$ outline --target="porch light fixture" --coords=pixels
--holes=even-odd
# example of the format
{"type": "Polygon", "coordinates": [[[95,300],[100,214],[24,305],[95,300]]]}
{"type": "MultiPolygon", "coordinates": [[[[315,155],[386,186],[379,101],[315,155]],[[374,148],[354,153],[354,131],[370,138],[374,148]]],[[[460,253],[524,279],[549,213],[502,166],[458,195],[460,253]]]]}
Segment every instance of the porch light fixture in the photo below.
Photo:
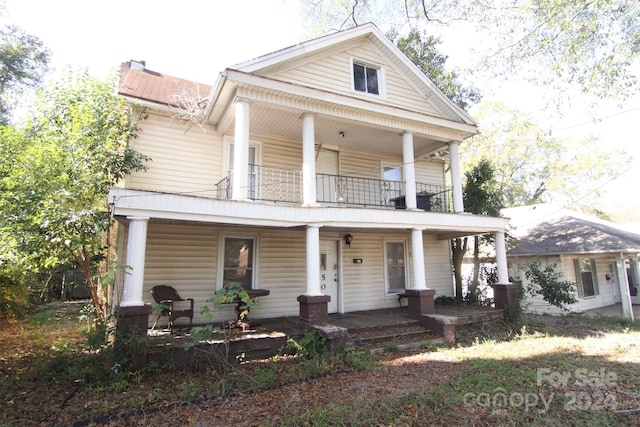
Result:
{"type": "Polygon", "coordinates": [[[347,234],[345,235],[344,236],[344,240],[346,245],[350,248],[351,242],[352,244],[353,236],[351,234],[347,234]]]}

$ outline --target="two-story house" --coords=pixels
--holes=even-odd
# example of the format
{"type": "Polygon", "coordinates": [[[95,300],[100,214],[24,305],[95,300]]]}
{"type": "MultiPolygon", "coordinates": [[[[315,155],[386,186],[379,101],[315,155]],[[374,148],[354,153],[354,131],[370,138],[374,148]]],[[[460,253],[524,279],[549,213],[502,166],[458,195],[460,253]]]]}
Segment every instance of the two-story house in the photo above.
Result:
{"type": "Polygon", "coordinates": [[[451,237],[495,233],[500,284],[509,285],[503,233],[509,220],[464,213],[458,145],[477,132],[475,122],[452,102],[371,23],[295,45],[223,70],[212,88],[145,69],[145,63],[133,61],[122,64],[119,93],[128,99],[134,112],[144,109],[149,118],[141,122],[139,136],[129,142],[134,149],[152,158],[146,171],[134,173],[108,195],[113,215],[120,225],[117,251],[120,260],[130,267],[123,279],[123,290],[116,302],[123,312],[142,312],[152,301],[149,290],[156,284],[172,284],[182,295],[195,298],[196,311],[224,285],[233,281],[248,289],[268,290],[251,313],[252,319],[300,315],[304,323],[324,322],[328,314],[398,307],[399,294],[408,296],[409,311],[419,314],[433,310],[433,295],[453,295],[450,241],[451,237]],[[197,123],[180,120],[185,103],[195,107],[187,115],[197,123]]]}

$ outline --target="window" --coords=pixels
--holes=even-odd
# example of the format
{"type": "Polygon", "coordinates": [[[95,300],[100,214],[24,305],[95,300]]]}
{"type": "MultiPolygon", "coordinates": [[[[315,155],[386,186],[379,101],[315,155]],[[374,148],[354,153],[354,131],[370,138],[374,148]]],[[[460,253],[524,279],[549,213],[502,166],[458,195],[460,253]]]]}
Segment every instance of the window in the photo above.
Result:
{"type": "Polygon", "coordinates": [[[385,273],[388,293],[400,293],[405,291],[406,287],[406,266],[405,241],[387,241],[385,247],[385,273]]]}
{"type": "Polygon", "coordinates": [[[587,258],[574,259],[574,266],[576,274],[576,279],[578,294],[579,297],[591,297],[599,294],[598,284],[597,282],[596,265],[595,260],[587,258]]]}
{"type": "Polygon", "coordinates": [[[376,95],[380,95],[380,75],[379,70],[380,69],[354,62],[353,65],[353,75],[354,89],[357,91],[376,95]]]}
{"type": "Polygon", "coordinates": [[[245,289],[252,289],[255,281],[255,238],[251,237],[223,237],[223,246],[222,253],[224,254],[222,270],[222,286],[226,285],[230,283],[238,283],[245,289]]]}
{"type": "Polygon", "coordinates": [[[382,171],[383,179],[389,181],[403,181],[402,166],[394,165],[382,165],[382,171]]]}

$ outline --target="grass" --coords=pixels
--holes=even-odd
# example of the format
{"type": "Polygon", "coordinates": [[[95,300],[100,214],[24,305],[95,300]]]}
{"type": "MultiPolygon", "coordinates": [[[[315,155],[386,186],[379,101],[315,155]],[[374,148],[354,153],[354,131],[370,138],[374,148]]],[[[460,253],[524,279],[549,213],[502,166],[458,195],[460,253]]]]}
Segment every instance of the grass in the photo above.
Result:
{"type": "Polygon", "coordinates": [[[489,426],[495,425],[568,426],[633,425],[640,424],[640,353],[637,348],[640,337],[638,328],[621,328],[613,321],[600,320],[600,325],[583,325],[589,329],[579,337],[566,336],[566,328],[544,328],[546,333],[528,333],[517,335],[506,341],[490,339],[475,339],[452,348],[440,348],[433,353],[431,361],[455,361],[458,365],[456,373],[446,380],[426,389],[416,390],[407,395],[374,400],[342,401],[329,408],[317,408],[291,418],[289,425],[320,426],[346,425],[355,426],[378,425],[460,425],[489,426]],[[637,413],[623,414],[615,411],[638,409],[637,413]]]}
{"type": "MultiPolygon", "coordinates": [[[[100,352],[87,345],[86,322],[79,321],[82,305],[64,304],[44,308],[23,321],[2,325],[0,332],[0,425],[70,425],[77,421],[184,401],[204,400],[244,391],[267,390],[275,408],[282,413],[277,425],[305,426],[426,425],[512,425],[553,426],[640,425],[640,411],[623,414],[615,411],[640,409],[640,325],[613,319],[565,319],[556,325],[532,322],[516,328],[495,323],[460,329],[456,346],[432,344],[414,352],[398,350],[395,342],[389,342],[382,354],[374,356],[357,348],[349,348],[335,361],[328,361],[310,335],[299,343],[302,357],[283,356],[240,364],[220,370],[205,365],[186,370],[160,364],[151,365],[142,371],[128,372],[113,364],[107,350],[100,352]],[[298,384],[300,380],[326,377],[336,387],[324,404],[308,405],[305,409],[289,410],[278,395],[284,384],[298,384]],[[400,386],[417,367],[432,377],[400,386]],[[391,363],[408,377],[398,379],[387,375],[391,363]],[[385,386],[369,387],[374,378],[384,378],[385,386]],[[350,391],[334,398],[341,389],[350,391]],[[439,368],[446,367],[446,375],[439,368]]],[[[156,425],[180,425],[181,421],[165,418],[156,425]]],[[[314,393],[323,393],[319,385],[313,387],[314,393]]]]}

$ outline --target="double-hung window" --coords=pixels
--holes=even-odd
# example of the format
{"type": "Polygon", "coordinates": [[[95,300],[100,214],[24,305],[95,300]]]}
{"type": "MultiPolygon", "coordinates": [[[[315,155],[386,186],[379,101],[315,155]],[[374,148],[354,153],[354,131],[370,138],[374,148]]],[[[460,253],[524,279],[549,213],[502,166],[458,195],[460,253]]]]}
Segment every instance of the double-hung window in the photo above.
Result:
{"type": "Polygon", "coordinates": [[[383,80],[383,72],[382,67],[368,64],[354,60],[352,61],[353,83],[353,89],[358,92],[367,93],[373,95],[383,95],[384,91],[383,80]]]}
{"type": "Polygon", "coordinates": [[[578,294],[579,297],[590,297],[598,295],[599,292],[596,269],[596,264],[594,259],[584,258],[574,259],[574,267],[576,275],[576,279],[578,294]]]}
{"type": "Polygon", "coordinates": [[[249,290],[254,288],[255,278],[256,242],[256,237],[250,237],[222,236],[222,244],[221,253],[223,257],[222,262],[222,286],[232,283],[239,283],[244,289],[249,290]]]}

